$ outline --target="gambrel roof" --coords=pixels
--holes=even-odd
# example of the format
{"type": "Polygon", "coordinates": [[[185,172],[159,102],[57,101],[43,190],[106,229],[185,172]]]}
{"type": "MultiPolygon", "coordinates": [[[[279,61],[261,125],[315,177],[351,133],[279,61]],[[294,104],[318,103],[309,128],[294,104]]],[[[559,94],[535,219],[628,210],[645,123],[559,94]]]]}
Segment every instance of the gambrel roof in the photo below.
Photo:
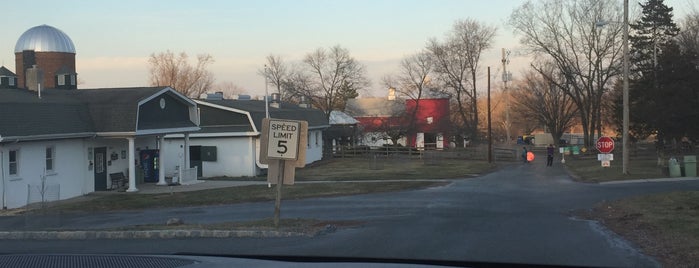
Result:
{"type": "MultiPolygon", "coordinates": [[[[129,133],[135,136],[139,127],[143,128],[144,124],[138,124],[140,107],[156,96],[168,96],[192,107],[196,107],[195,103],[168,87],[139,87],[132,88],[81,89],[77,90],[45,89],[41,93],[24,89],[0,89],[0,136],[5,138],[12,137],[16,139],[32,139],[93,136],[109,133],[129,133]]],[[[196,123],[191,120],[179,120],[175,122],[168,122],[167,128],[198,130],[196,123]]]]}

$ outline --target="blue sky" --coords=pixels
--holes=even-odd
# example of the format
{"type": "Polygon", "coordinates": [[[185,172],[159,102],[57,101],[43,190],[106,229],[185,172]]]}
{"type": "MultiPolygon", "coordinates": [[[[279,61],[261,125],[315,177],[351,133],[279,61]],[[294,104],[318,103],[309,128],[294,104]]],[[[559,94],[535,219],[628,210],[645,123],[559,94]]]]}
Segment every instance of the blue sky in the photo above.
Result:
{"type": "MultiPolygon", "coordinates": [[[[150,54],[170,50],[177,52],[184,51],[192,57],[199,53],[210,53],[216,61],[211,67],[217,82],[232,82],[244,88],[248,94],[262,94],[265,82],[257,73],[270,53],[281,55],[290,62],[298,61],[307,53],[319,47],[328,47],[338,44],[348,49],[354,57],[365,65],[372,83],[369,94],[380,95],[385,94],[380,78],[395,71],[401,58],[419,51],[431,37],[441,38],[457,19],[472,18],[498,27],[498,34],[493,49],[484,55],[482,66],[490,65],[496,70],[500,64],[500,48],[515,49],[518,45],[516,36],[503,24],[513,9],[525,1],[517,0],[324,0],[282,0],[214,1],[207,0],[189,1],[71,1],[48,1],[37,0],[17,2],[3,6],[4,27],[0,41],[0,61],[9,69],[14,70],[14,44],[21,34],[31,27],[47,24],[62,30],[72,38],[77,50],[77,71],[83,83],[80,88],[135,86],[146,86],[148,82],[148,70],[147,59],[150,54]]],[[[527,58],[512,58],[511,65],[514,73],[528,64],[527,58]]],[[[691,0],[666,0],[667,5],[690,7],[691,0]]]]}

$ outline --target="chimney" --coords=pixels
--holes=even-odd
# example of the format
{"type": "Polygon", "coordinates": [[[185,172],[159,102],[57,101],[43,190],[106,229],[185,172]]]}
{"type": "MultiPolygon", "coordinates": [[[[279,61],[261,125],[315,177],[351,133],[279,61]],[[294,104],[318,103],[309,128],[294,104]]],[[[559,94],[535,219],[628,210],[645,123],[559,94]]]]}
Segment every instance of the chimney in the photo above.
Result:
{"type": "Polygon", "coordinates": [[[40,85],[43,80],[43,71],[36,66],[38,65],[33,65],[31,68],[27,69],[26,74],[26,83],[27,89],[31,90],[32,91],[37,91],[40,89],[40,85]]]}
{"type": "Polygon", "coordinates": [[[392,87],[388,89],[388,100],[391,101],[392,101],[396,99],[395,92],[395,88],[392,88],[392,87]]]}
{"type": "Polygon", "coordinates": [[[304,108],[310,108],[310,104],[307,97],[305,96],[301,96],[300,99],[299,107],[304,108]]]}
{"type": "Polygon", "coordinates": [[[270,107],[279,108],[281,108],[281,97],[279,93],[272,93],[271,96],[270,107]]]}

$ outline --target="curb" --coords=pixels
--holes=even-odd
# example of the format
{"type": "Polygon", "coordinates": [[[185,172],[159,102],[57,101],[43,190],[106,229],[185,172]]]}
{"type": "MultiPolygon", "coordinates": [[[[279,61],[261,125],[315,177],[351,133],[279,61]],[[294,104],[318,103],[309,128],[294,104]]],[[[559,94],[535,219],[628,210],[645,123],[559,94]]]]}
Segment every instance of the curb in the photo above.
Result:
{"type": "Polygon", "coordinates": [[[699,177],[685,177],[681,178],[670,178],[648,179],[626,180],[613,181],[599,182],[598,184],[602,185],[611,184],[618,184],[635,183],[639,183],[660,182],[665,182],[686,181],[692,181],[699,180],[699,177]]]}
{"type": "Polygon", "coordinates": [[[249,230],[143,230],[139,231],[0,231],[0,240],[79,240],[102,239],[162,239],[185,238],[243,238],[247,237],[262,238],[287,237],[307,236],[312,237],[324,233],[323,231],[312,233],[297,232],[249,230]]]}

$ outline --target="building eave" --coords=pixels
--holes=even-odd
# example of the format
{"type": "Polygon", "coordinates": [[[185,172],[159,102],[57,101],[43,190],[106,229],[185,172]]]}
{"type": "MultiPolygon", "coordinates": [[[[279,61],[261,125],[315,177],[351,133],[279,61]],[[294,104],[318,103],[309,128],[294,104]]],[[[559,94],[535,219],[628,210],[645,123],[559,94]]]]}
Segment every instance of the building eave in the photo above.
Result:
{"type": "Polygon", "coordinates": [[[174,133],[195,132],[200,130],[200,128],[198,127],[183,127],[181,128],[176,128],[158,129],[136,130],[135,134],[136,136],[151,135],[165,135],[174,133]]]}
{"type": "Polygon", "coordinates": [[[96,134],[92,132],[86,132],[82,133],[73,133],[51,134],[34,135],[20,136],[5,136],[0,138],[0,142],[6,143],[13,142],[30,141],[51,140],[62,139],[81,138],[85,138],[94,137],[96,134]]]}

